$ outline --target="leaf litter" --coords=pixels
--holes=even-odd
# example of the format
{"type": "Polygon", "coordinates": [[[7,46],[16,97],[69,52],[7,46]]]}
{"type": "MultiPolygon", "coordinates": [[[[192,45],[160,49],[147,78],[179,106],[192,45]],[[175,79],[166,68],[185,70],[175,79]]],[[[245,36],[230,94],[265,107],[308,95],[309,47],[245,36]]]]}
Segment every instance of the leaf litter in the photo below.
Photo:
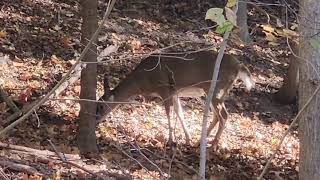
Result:
{"type": "MultiPolygon", "coordinates": [[[[105,121],[97,125],[98,142],[103,160],[81,160],[78,156],[79,151],[75,143],[77,125],[76,121],[80,107],[76,101],[57,100],[48,102],[26,121],[10,132],[8,138],[2,142],[43,151],[54,151],[46,139],[50,139],[60,152],[70,156],[71,160],[100,176],[107,178],[160,179],[161,172],[170,175],[175,179],[195,179],[199,161],[199,148],[185,145],[184,134],[178,121],[174,123],[176,144],[176,148],[168,148],[166,141],[168,137],[168,128],[166,116],[160,100],[149,102],[138,96],[135,101],[149,103],[151,106],[142,106],[125,104],[114,110],[105,121]]],[[[283,34],[289,30],[278,29],[279,19],[271,20],[271,24],[266,25],[264,14],[249,5],[249,9],[255,13],[249,15],[249,26],[255,23],[259,25],[255,29],[252,37],[256,42],[252,50],[239,47],[246,58],[241,59],[253,73],[257,86],[253,92],[246,93],[241,83],[237,83],[226,103],[230,116],[220,141],[218,149],[214,150],[209,147],[207,159],[208,177],[212,179],[250,179],[260,173],[270,154],[279,141],[280,137],[296,113],[296,105],[279,105],[272,101],[270,95],[280,87],[288,61],[289,52],[283,34]]],[[[35,100],[39,96],[46,94],[71,66],[83,45],[79,43],[80,35],[80,18],[77,12],[79,8],[75,2],[62,0],[56,1],[35,1],[5,0],[0,3],[2,9],[0,13],[0,58],[5,60],[0,63],[1,84],[20,107],[35,100]]],[[[207,2],[201,2],[200,8],[192,1],[166,1],[156,2],[145,0],[140,2],[119,0],[113,13],[98,41],[98,48],[105,65],[99,67],[99,72],[108,74],[113,87],[140,62],[141,58],[132,58],[140,55],[181,42],[190,41],[171,48],[172,51],[188,51],[207,47],[213,44],[217,46],[221,39],[211,32],[201,29],[206,26],[204,20],[206,8],[215,6],[207,2]],[[108,47],[118,49],[109,57],[102,56],[104,51],[110,51],[108,47]]],[[[37,154],[33,149],[28,153],[1,147],[0,161],[13,162],[35,168],[38,173],[15,170],[0,163],[3,173],[12,178],[29,179],[45,179],[50,177],[56,179],[93,178],[91,174],[73,166],[62,163],[59,159],[37,154]]],[[[297,179],[299,144],[296,129],[290,133],[272,164],[266,179],[297,179]]],[[[192,135],[192,140],[195,144],[200,138],[203,101],[194,99],[182,98],[188,127],[192,135]]],[[[58,98],[78,99],[80,85],[78,80],[74,85],[68,87],[58,98]]],[[[4,119],[11,114],[3,104],[0,118],[4,119]]],[[[267,9],[269,13],[277,15],[277,9],[267,9]]],[[[295,26],[294,19],[290,19],[290,26],[295,26]]],[[[102,3],[100,9],[105,9],[106,5],[102,3]]],[[[0,123],[1,130],[6,124],[0,123]]]]}

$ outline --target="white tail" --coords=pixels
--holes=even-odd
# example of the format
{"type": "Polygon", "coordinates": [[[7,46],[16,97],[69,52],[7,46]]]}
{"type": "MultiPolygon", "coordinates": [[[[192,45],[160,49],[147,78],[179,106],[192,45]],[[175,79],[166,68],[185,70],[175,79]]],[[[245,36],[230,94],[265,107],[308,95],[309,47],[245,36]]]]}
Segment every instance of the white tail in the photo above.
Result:
{"type": "MultiPolygon", "coordinates": [[[[215,62],[218,53],[210,51],[203,51],[190,54],[181,54],[177,57],[169,56],[165,54],[151,56],[142,61],[117,87],[112,90],[105,88],[105,92],[100,100],[109,101],[122,102],[127,100],[132,96],[138,95],[151,96],[157,96],[163,98],[169,127],[169,141],[172,142],[172,131],[170,117],[170,107],[172,106],[182,125],[186,138],[186,142],[190,143],[190,135],[184,123],[184,116],[179,97],[198,97],[203,95],[208,92],[215,62]]],[[[213,122],[209,125],[208,136],[219,120],[219,127],[216,135],[214,141],[217,142],[224,128],[225,122],[228,116],[228,113],[223,102],[227,96],[229,91],[236,80],[241,79],[244,83],[248,91],[254,87],[254,82],[251,77],[250,71],[233,56],[225,54],[221,64],[217,83],[212,102],[215,114],[213,122]]],[[[98,116],[104,118],[118,104],[110,103],[99,103],[97,113],[98,116]]],[[[107,81],[104,87],[108,87],[107,81]]]]}

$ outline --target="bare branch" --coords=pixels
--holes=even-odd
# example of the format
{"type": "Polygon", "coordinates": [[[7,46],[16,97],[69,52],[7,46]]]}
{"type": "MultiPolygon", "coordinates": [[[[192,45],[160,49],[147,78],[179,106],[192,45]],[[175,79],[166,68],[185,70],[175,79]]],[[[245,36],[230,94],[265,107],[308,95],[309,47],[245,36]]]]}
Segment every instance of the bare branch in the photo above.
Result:
{"type": "MultiPolygon", "coordinates": [[[[211,82],[209,90],[205,104],[204,111],[202,126],[201,134],[200,147],[200,160],[199,175],[201,180],[205,180],[206,159],[206,155],[207,137],[207,130],[208,115],[210,107],[217,81],[220,67],[221,63],[227,44],[227,39],[229,38],[230,32],[231,31],[226,31],[223,37],[223,40],[220,46],[219,52],[215,62],[214,70],[212,76],[211,82]]],[[[233,10],[236,15],[238,8],[238,1],[233,10]]]]}
{"type": "Polygon", "coordinates": [[[276,147],[272,154],[265,165],[263,170],[257,179],[258,180],[262,180],[263,177],[270,165],[272,160],[273,159],[280,148],[285,138],[289,133],[293,126],[297,123],[298,123],[299,119],[298,119],[299,117],[302,113],[308,106],[312,100],[313,100],[315,95],[319,92],[320,88],[320,86],[319,85],[307,101],[299,111],[298,113],[291,123],[286,131],[285,131],[280,139],[280,141],[276,147]]]}
{"type": "Polygon", "coordinates": [[[205,104],[203,119],[202,126],[200,145],[200,167],[199,171],[200,179],[203,180],[205,179],[206,154],[207,138],[207,129],[208,115],[210,107],[211,102],[216,84],[218,76],[220,66],[224,53],[225,48],[226,50],[227,43],[226,39],[227,40],[230,34],[230,32],[226,32],[224,35],[223,40],[220,47],[219,53],[216,60],[213,74],[210,87],[207,98],[205,104]]]}

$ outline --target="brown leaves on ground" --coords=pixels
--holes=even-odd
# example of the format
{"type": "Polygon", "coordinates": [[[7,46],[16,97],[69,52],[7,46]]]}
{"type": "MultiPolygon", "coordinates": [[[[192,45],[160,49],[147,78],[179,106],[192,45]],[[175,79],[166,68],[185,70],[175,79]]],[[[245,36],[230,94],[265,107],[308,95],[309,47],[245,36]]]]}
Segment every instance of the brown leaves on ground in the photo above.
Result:
{"type": "MultiPolygon", "coordinates": [[[[292,18],[289,23],[290,29],[282,29],[280,19],[272,18],[268,23],[265,13],[250,5],[249,24],[255,44],[251,50],[234,46],[233,52],[240,52],[249,58],[241,59],[253,73],[257,85],[253,92],[247,93],[240,82],[232,91],[226,105],[230,115],[217,150],[208,147],[208,179],[249,179],[258,175],[295,113],[296,106],[285,106],[276,104],[270,97],[280,86],[289,61],[286,56],[290,53],[286,45],[285,36],[294,36],[293,30],[297,27],[292,18]]],[[[78,14],[78,4],[70,1],[42,1],[1,0],[0,5],[0,83],[20,107],[47,93],[67,71],[71,66],[80,52],[80,18],[78,14]]],[[[196,179],[199,161],[199,148],[186,146],[183,133],[178,121],[174,122],[176,146],[172,148],[167,148],[168,130],[167,120],[161,103],[147,102],[150,106],[124,104],[112,112],[106,121],[98,125],[97,134],[102,160],[82,161],[80,165],[99,175],[106,177],[116,174],[135,179],[159,179],[161,174],[165,176],[169,174],[175,179],[196,179]]],[[[138,64],[141,58],[132,58],[178,43],[171,51],[185,51],[205,48],[222,40],[213,33],[200,29],[205,27],[204,16],[207,8],[215,6],[207,2],[201,2],[200,7],[193,1],[156,1],[145,0],[140,2],[119,0],[97,43],[101,60],[108,65],[99,67],[99,72],[109,75],[111,83],[115,85],[138,64]],[[113,52],[111,57],[104,57],[103,52],[113,52]],[[191,41],[187,43],[180,42],[191,41]]],[[[77,154],[78,150],[75,143],[75,136],[77,129],[76,120],[80,108],[78,102],[70,100],[53,100],[48,102],[29,118],[27,122],[21,124],[9,134],[6,142],[37,149],[55,151],[46,139],[51,139],[59,152],[77,154]]],[[[45,162],[36,155],[29,155],[7,150],[1,152],[1,160],[17,162],[37,169],[42,175],[15,171],[1,166],[6,175],[13,178],[28,179],[38,179],[49,177],[56,179],[89,178],[94,176],[78,168],[51,160],[45,162]]],[[[280,151],[274,160],[266,179],[297,179],[297,168],[299,144],[296,131],[293,131],[286,139],[280,151]]],[[[182,101],[186,114],[187,124],[192,135],[192,140],[195,144],[200,138],[203,101],[187,98],[182,101]]],[[[77,99],[80,92],[80,85],[78,81],[73,85],[68,87],[58,98],[77,99]]],[[[0,106],[1,113],[0,118],[5,119],[11,113],[2,102],[0,106]]],[[[278,16],[279,7],[264,9],[270,14],[278,16]]],[[[105,9],[107,5],[101,2],[99,8],[105,9]]],[[[144,102],[139,96],[135,101],[144,102]]],[[[1,130],[4,125],[0,121],[1,130]]]]}

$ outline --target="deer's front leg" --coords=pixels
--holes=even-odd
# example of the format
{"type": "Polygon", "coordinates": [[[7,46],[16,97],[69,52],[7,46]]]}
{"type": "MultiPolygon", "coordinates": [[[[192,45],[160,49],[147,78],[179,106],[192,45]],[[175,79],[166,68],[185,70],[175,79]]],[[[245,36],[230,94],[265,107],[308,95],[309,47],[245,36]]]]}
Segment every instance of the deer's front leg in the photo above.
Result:
{"type": "MultiPolygon", "coordinates": [[[[228,113],[224,104],[224,102],[223,102],[216,104],[215,109],[215,115],[217,120],[218,118],[219,122],[219,126],[216,134],[213,140],[209,142],[209,143],[213,145],[217,145],[224,129],[225,128],[225,124],[227,120],[228,116],[228,113]]],[[[212,128],[216,125],[215,123],[212,128]]],[[[215,122],[217,122],[216,120],[215,122]]],[[[210,127],[209,128],[210,130],[210,127]]]]}
{"type": "Polygon", "coordinates": [[[168,120],[169,136],[168,144],[172,144],[173,142],[173,131],[170,117],[171,113],[171,109],[172,103],[171,104],[170,100],[165,100],[164,104],[167,118],[168,120]]]}

